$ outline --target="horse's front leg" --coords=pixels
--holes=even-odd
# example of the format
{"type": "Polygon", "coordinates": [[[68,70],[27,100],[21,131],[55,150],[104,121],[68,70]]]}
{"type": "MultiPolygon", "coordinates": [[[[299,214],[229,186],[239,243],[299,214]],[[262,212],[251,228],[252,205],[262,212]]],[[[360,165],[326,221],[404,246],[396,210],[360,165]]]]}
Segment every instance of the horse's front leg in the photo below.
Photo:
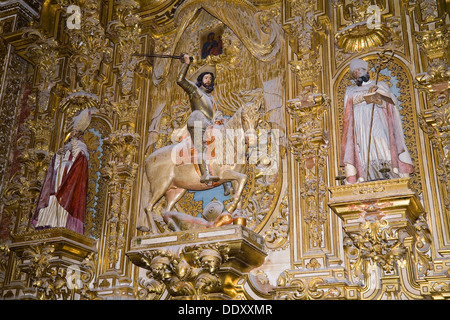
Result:
{"type": "Polygon", "coordinates": [[[223,172],[222,177],[224,179],[228,179],[232,181],[234,191],[232,195],[232,200],[226,209],[230,214],[234,212],[237,207],[244,188],[245,184],[247,180],[247,175],[238,172],[236,171],[228,170],[223,172]]]}

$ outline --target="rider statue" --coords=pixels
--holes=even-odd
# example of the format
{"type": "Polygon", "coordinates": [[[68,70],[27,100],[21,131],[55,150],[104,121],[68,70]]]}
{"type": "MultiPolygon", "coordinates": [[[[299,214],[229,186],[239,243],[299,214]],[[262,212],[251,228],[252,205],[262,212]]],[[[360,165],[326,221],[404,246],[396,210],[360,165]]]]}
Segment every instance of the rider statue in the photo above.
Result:
{"type": "Polygon", "coordinates": [[[177,78],[177,84],[188,94],[192,112],[187,121],[187,128],[194,143],[194,146],[198,154],[198,163],[201,174],[200,183],[211,183],[219,180],[219,177],[211,175],[209,166],[206,161],[206,147],[205,132],[208,126],[212,125],[220,110],[217,113],[214,98],[211,94],[214,88],[214,74],[210,72],[204,72],[199,75],[196,83],[190,81],[185,78],[190,65],[191,59],[188,54],[183,54],[183,64],[181,69],[177,78]]]}

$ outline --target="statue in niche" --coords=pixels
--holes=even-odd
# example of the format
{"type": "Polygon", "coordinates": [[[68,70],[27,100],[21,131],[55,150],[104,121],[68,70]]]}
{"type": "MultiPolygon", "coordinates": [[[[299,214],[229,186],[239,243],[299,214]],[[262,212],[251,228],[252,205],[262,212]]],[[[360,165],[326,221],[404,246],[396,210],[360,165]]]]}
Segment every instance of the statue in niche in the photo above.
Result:
{"type": "Polygon", "coordinates": [[[85,109],[73,118],[73,124],[71,132],[66,139],[67,143],[60,149],[56,153],[52,158],[47,170],[32,221],[32,223],[36,230],[59,227],[67,228],[81,234],[84,234],[84,220],[86,208],[88,184],[88,165],[89,155],[86,144],[81,139],[91,122],[91,115],[95,110],[85,109]]]}
{"type": "Polygon", "coordinates": [[[215,109],[215,102],[212,94],[214,77],[214,73],[201,73],[197,80],[197,84],[185,79],[190,63],[190,55],[184,55],[183,64],[176,82],[188,93],[192,111],[187,122],[189,136],[179,142],[160,148],[148,156],[145,162],[146,175],[149,183],[150,200],[137,221],[137,228],[143,232],[151,231],[155,233],[157,229],[152,214],[154,205],[165,195],[166,201],[166,206],[162,213],[163,218],[171,230],[185,230],[200,227],[205,228],[222,226],[237,221],[242,222],[240,210],[236,210],[247,179],[245,172],[247,161],[247,152],[249,147],[255,146],[257,141],[255,131],[261,112],[264,97],[261,89],[254,89],[240,94],[242,105],[228,121],[223,121],[221,112],[215,109]],[[210,214],[203,217],[193,217],[185,213],[173,211],[175,204],[180,200],[187,190],[196,191],[207,190],[231,182],[231,200],[225,210],[214,211],[214,218],[210,214]],[[226,146],[231,143],[231,148],[226,146]]]}
{"type": "Polygon", "coordinates": [[[405,142],[397,99],[386,83],[371,80],[368,71],[368,63],[360,59],[355,59],[350,62],[349,74],[356,83],[346,89],[344,101],[344,115],[340,155],[340,166],[344,167],[345,183],[350,184],[373,180],[401,178],[409,177],[409,174],[413,172],[413,164],[405,142]]]}

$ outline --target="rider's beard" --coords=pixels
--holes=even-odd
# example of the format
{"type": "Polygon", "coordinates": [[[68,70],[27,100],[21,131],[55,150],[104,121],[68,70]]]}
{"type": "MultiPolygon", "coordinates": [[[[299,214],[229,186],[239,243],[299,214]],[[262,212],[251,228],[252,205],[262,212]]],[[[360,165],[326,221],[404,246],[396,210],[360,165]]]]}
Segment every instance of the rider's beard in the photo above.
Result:
{"type": "Polygon", "coordinates": [[[214,89],[214,86],[212,85],[206,86],[208,85],[203,84],[202,87],[203,87],[205,92],[207,93],[211,93],[214,89]]]}

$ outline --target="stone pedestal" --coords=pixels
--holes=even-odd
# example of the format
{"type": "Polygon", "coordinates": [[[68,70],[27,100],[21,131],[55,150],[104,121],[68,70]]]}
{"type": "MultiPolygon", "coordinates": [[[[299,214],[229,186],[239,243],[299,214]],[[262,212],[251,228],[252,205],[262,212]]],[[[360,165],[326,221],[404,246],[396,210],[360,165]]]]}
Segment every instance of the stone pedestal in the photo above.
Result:
{"type": "Polygon", "coordinates": [[[174,232],[162,234],[137,237],[133,239],[127,255],[134,264],[144,269],[148,270],[147,275],[149,282],[141,281],[141,291],[138,296],[158,298],[163,296],[165,289],[172,299],[232,299],[236,297],[240,279],[253,269],[263,264],[266,256],[263,237],[240,225],[230,225],[216,228],[174,232]],[[152,291],[150,296],[146,290],[152,291]]]}

